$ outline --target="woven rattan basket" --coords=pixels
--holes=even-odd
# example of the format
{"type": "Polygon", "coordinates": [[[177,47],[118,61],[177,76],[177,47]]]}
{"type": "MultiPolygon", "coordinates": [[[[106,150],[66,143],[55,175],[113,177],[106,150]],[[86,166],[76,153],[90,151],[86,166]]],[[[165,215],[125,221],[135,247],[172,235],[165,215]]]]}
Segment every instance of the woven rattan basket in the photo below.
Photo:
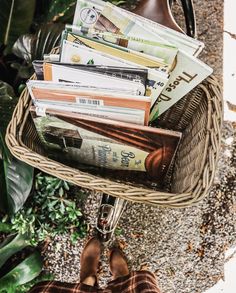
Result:
{"type": "Polygon", "coordinates": [[[96,176],[81,171],[62,164],[46,157],[42,146],[29,112],[29,107],[32,101],[26,88],[21,95],[19,101],[7,130],[6,138],[6,142],[13,155],[19,159],[45,172],[85,188],[106,193],[113,196],[136,202],[168,207],[174,207],[178,208],[185,207],[198,203],[208,192],[213,180],[219,153],[221,133],[222,117],[222,97],[219,85],[214,77],[210,77],[199,85],[160,117],[158,123],[161,127],[181,131],[183,135],[176,156],[174,163],[166,179],[166,190],[159,191],[134,185],[129,183],[103,178],[102,175],[96,176]]]}

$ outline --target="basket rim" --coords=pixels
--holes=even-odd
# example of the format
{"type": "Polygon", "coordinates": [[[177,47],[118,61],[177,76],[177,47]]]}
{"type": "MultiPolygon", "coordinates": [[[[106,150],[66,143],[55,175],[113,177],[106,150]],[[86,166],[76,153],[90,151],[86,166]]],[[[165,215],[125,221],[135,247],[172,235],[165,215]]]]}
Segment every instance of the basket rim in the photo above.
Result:
{"type": "Polygon", "coordinates": [[[199,85],[205,93],[208,101],[207,133],[205,145],[204,157],[198,179],[185,193],[175,193],[152,190],[148,188],[136,187],[129,183],[121,183],[108,179],[104,179],[94,175],[72,168],[41,155],[37,153],[25,146],[21,139],[22,134],[22,130],[26,121],[31,100],[27,88],[25,88],[20,97],[17,105],[13,113],[12,118],[7,128],[5,139],[7,145],[13,156],[47,173],[52,174],[57,177],[85,188],[100,192],[104,192],[112,196],[119,197],[123,199],[139,203],[145,203],[156,206],[178,208],[182,208],[194,205],[201,201],[208,192],[213,181],[216,168],[216,163],[219,157],[222,121],[223,121],[222,98],[220,87],[215,77],[211,76],[199,85]]]}

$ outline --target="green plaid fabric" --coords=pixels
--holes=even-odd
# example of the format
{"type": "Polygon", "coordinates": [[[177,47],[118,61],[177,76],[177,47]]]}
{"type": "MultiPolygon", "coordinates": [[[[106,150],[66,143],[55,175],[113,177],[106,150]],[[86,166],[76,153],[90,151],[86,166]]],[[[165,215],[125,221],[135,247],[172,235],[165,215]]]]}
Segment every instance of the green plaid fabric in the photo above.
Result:
{"type": "Polygon", "coordinates": [[[162,293],[158,287],[155,275],[150,272],[146,271],[138,271],[136,272],[132,272],[130,275],[118,278],[116,280],[110,281],[106,289],[100,289],[96,287],[87,285],[80,283],[65,283],[57,281],[43,282],[39,283],[32,288],[28,293],[84,293],[88,292],[97,293],[97,292],[102,293],[162,293]]]}

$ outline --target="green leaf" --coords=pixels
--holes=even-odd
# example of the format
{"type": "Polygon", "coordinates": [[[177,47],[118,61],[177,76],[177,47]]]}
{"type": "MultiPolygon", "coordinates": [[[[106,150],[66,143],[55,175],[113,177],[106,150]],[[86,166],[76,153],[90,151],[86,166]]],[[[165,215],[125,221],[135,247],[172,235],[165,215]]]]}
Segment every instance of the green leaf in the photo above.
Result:
{"type": "Polygon", "coordinates": [[[18,160],[12,156],[7,148],[3,139],[0,132],[0,148],[2,151],[2,156],[3,160],[0,161],[0,184],[1,188],[0,199],[3,204],[4,211],[11,214],[15,213],[22,207],[30,193],[33,181],[33,173],[34,169],[30,166],[23,162],[18,160]]]}
{"type": "Polygon", "coordinates": [[[72,20],[71,19],[74,14],[76,4],[76,0],[54,0],[53,2],[52,0],[49,9],[48,15],[47,17],[48,21],[59,21],[64,22],[64,21],[68,22],[68,20],[72,20]]]}
{"type": "Polygon", "coordinates": [[[0,24],[1,22],[0,31],[0,43],[11,48],[12,46],[19,36],[27,32],[32,22],[35,9],[35,0],[0,0],[0,24]]]}
{"type": "Polygon", "coordinates": [[[54,279],[54,276],[50,273],[43,273],[41,274],[35,279],[23,285],[21,285],[17,287],[15,292],[13,293],[23,293],[27,292],[36,284],[40,282],[46,281],[50,281],[54,279]]]}
{"type": "Polygon", "coordinates": [[[29,282],[38,276],[42,270],[43,264],[42,259],[39,252],[35,252],[32,254],[23,261],[12,270],[0,279],[0,293],[2,289],[8,292],[16,292],[11,290],[15,289],[18,286],[26,283],[29,282]]]}
{"type": "Polygon", "coordinates": [[[27,246],[28,246],[27,242],[27,238],[26,236],[21,234],[16,234],[18,235],[13,235],[9,236],[1,243],[0,248],[0,267],[13,255],[27,246]]]}
{"type": "Polygon", "coordinates": [[[61,201],[60,206],[60,211],[63,216],[65,212],[65,207],[63,203],[61,201]]]}
{"type": "Polygon", "coordinates": [[[61,198],[64,194],[64,191],[62,187],[60,187],[59,191],[59,195],[61,198]]]}
{"type": "Polygon", "coordinates": [[[50,53],[53,48],[58,46],[60,43],[61,34],[64,28],[64,25],[60,23],[51,23],[49,24],[45,24],[41,26],[34,36],[29,34],[20,36],[15,43],[13,47],[13,53],[20,58],[24,59],[29,63],[37,59],[43,59],[43,55],[50,53]]]}
{"type": "Polygon", "coordinates": [[[11,68],[16,69],[18,72],[18,78],[23,79],[28,79],[33,75],[34,71],[31,64],[24,65],[19,63],[11,63],[11,68]]]}
{"type": "Polygon", "coordinates": [[[6,233],[10,233],[12,231],[12,227],[11,224],[7,223],[0,222],[0,232],[6,233]]]}
{"type": "Polygon", "coordinates": [[[13,111],[17,103],[18,99],[15,95],[13,88],[8,84],[2,81],[0,81],[0,114],[1,112],[0,119],[0,132],[4,135],[5,135],[6,129],[8,124],[11,119],[13,111]]]}
{"type": "Polygon", "coordinates": [[[31,51],[32,53],[32,44],[34,36],[33,34],[24,34],[26,35],[22,35],[18,38],[13,47],[13,53],[19,57],[23,59],[28,63],[32,60],[31,51]]]}
{"type": "Polygon", "coordinates": [[[67,182],[65,181],[63,181],[64,188],[68,191],[70,190],[70,188],[67,182]]]}

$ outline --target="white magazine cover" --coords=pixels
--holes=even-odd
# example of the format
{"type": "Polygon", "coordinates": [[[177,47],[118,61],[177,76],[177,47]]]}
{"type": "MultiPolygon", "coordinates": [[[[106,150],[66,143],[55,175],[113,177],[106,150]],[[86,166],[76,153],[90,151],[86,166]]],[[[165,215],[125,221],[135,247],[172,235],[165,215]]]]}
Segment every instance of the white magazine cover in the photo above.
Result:
{"type": "Polygon", "coordinates": [[[71,67],[53,64],[50,64],[51,70],[50,74],[52,79],[48,79],[47,74],[43,75],[45,80],[50,80],[54,82],[72,82],[77,83],[82,86],[92,86],[98,90],[101,88],[105,88],[110,91],[123,92],[129,93],[135,95],[145,95],[146,90],[145,85],[140,82],[137,82],[116,77],[104,75],[96,72],[81,70],[77,68],[73,68],[71,67]]]}
{"type": "Polygon", "coordinates": [[[110,66],[133,67],[145,68],[148,69],[148,81],[146,95],[151,96],[152,105],[154,104],[164,88],[168,81],[169,77],[166,73],[157,71],[157,70],[138,65],[135,63],[129,62],[123,59],[116,57],[103,53],[97,51],[81,45],[64,40],[62,46],[61,57],[60,61],[66,63],[89,64],[110,66]]]}
{"type": "Polygon", "coordinates": [[[108,31],[118,34],[122,34],[129,37],[136,37],[141,38],[147,41],[154,41],[159,43],[159,51],[160,55],[155,57],[161,57],[164,55],[168,57],[168,63],[172,64],[177,53],[178,49],[175,45],[161,37],[157,34],[153,33],[150,29],[143,26],[141,22],[136,21],[133,17],[123,13],[123,10],[113,5],[111,7],[108,2],[102,2],[103,6],[97,5],[97,1],[92,1],[78,0],[77,4],[73,24],[73,25],[77,27],[82,27],[89,30],[90,28],[92,33],[94,29],[98,30],[103,32],[108,31]],[[101,19],[101,13],[108,20],[114,24],[114,29],[108,25],[106,28],[101,26],[99,16],[101,19]]]}
{"type": "Polygon", "coordinates": [[[204,63],[200,60],[180,50],[177,56],[177,65],[170,74],[170,78],[165,88],[161,94],[158,98],[156,105],[153,107],[150,118],[151,121],[154,120],[154,117],[158,109],[158,115],[160,115],[168,109],[200,83],[213,72],[213,69],[204,63]]]}
{"type": "Polygon", "coordinates": [[[147,125],[149,120],[150,105],[151,105],[150,97],[130,95],[125,93],[119,93],[100,89],[81,87],[80,85],[72,83],[62,83],[64,82],[57,83],[48,81],[28,80],[27,85],[34,104],[37,108],[37,112],[42,114],[43,116],[46,109],[62,110],[68,112],[77,113],[124,122],[134,123],[141,125],[147,125]]]}
{"type": "MultiPolygon", "coordinates": [[[[137,22],[138,25],[142,25],[145,30],[148,31],[150,30],[157,34],[158,38],[164,40],[170,44],[175,45],[180,49],[191,55],[198,56],[201,51],[202,51],[204,47],[204,43],[196,39],[190,37],[158,23],[136,14],[116,6],[110,3],[99,0],[87,0],[87,6],[89,3],[101,11],[106,7],[112,7],[117,13],[121,13],[129,17],[131,21],[137,22]]],[[[74,25],[79,15],[79,2],[81,3],[85,0],[77,0],[77,6],[75,15],[74,20],[74,25]]]]}
{"type": "MultiPolygon", "coordinates": [[[[88,19],[83,19],[83,14],[80,12],[86,10],[90,12],[90,17],[94,15],[93,24],[87,24],[93,27],[100,27],[95,23],[99,23],[99,19],[103,20],[101,13],[109,22],[109,30],[116,30],[117,33],[129,34],[132,32],[133,35],[139,37],[144,35],[151,40],[159,36],[160,27],[155,22],[149,21],[140,21],[141,18],[135,16],[135,14],[130,14],[123,10],[109,3],[97,0],[86,1],[86,5],[82,0],[78,0],[74,24],[82,21],[87,22],[88,19]],[[100,10],[100,14],[98,15],[95,9],[100,10]]],[[[185,52],[182,47],[177,54],[176,60],[172,70],[170,73],[170,79],[158,100],[160,101],[160,105],[158,105],[158,113],[161,114],[165,111],[190,91],[212,73],[212,68],[211,68],[190,54],[185,52]],[[190,76],[188,78],[182,77],[186,75],[190,76]]],[[[194,44],[196,50],[195,53],[201,48],[202,48],[201,43],[180,33],[176,33],[172,30],[168,30],[165,32],[172,31],[169,35],[173,35],[178,39],[185,40],[187,45],[188,43],[190,48],[194,44]]],[[[157,106],[152,110],[151,118],[157,115],[157,106]]]]}

